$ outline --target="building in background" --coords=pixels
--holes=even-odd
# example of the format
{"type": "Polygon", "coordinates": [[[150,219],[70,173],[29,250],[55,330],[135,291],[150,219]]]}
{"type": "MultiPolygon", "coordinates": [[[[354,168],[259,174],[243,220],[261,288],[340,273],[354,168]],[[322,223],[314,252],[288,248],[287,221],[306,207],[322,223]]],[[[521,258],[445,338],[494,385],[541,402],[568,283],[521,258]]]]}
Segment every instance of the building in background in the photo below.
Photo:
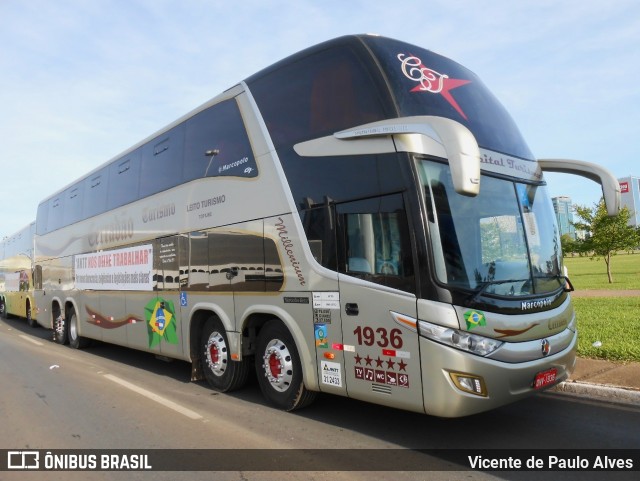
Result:
{"type": "Polygon", "coordinates": [[[629,225],[636,227],[640,226],[640,177],[629,176],[627,177],[618,179],[621,190],[621,206],[626,206],[629,210],[631,214],[629,221],[629,225]]]}
{"type": "Polygon", "coordinates": [[[552,197],[553,207],[556,215],[558,227],[560,231],[560,235],[568,234],[574,239],[576,239],[576,230],[573,224],[574,220],[573,215],[574,208],[570,197],[564,196],[552,197]]]}

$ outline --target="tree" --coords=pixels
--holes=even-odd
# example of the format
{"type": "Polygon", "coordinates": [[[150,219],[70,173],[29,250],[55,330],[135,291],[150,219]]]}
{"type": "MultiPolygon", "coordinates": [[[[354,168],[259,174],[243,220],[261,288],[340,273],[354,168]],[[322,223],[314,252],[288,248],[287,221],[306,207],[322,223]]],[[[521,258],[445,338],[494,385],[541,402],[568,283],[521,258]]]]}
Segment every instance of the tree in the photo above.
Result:
{"type": "Polygon", "coordinates": [[[616,216],[608,217],[603,199],[592,208],[576,206],[576,213],[580,221],[573,224],[576,228],[587,232],[587,236],[583,242],[583,248],[592,254],[590,258],[603,257],[606,264],[609,283],[613,283],[611,264],[612,257],[618,250],[632,249],[640,245],[640,237],[636,228],[628,225],[630,213],[627,207],[623,207],[616,216]]]}
{"type": "Polygon", "coordinates": [[[571,254],[572,256],[579,251],[579,245],[571,234],[566,233],[561,236],[561,243],[563,255],[564,256],[571,254]]]}

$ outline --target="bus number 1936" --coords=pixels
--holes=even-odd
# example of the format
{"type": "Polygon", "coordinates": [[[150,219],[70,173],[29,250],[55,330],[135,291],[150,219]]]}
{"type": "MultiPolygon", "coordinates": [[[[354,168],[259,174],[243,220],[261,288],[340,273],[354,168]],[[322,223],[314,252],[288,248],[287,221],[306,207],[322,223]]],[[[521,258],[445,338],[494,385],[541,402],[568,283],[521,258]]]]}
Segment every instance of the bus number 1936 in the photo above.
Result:
{"type": "Polygon", "coordinates": [[[386,348],[390,346],[396,349],[401,349],[403,345],[402,336],[402,331],[397,328],[392,329],[389,331],[385,328],[380,327],[375,330],[368,326],[358,326],[353,332],[357,339],[358,346],[359,345],[373,346],[375,342],[380,348],[386,348]]]}

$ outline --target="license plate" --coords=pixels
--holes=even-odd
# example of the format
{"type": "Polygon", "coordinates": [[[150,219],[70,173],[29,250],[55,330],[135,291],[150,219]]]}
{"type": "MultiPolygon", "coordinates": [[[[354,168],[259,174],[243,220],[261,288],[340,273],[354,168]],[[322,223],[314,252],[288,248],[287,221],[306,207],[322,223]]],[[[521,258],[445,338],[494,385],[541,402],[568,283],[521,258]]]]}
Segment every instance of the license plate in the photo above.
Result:
{"type": "Polygon", "coordinates": [[[539,389],[552,384],[556,381],[557,373],[557,369],[553,368],[546,371],[541,372],[536,375],[534,382],[534,388],[539,389]]]}

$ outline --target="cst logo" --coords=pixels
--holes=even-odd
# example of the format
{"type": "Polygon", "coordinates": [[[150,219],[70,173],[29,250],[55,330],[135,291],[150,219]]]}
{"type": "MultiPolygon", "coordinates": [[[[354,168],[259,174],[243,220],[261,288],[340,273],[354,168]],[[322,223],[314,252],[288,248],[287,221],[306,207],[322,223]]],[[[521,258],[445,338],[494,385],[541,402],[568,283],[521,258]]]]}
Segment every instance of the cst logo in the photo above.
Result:
{"type": "Polygon", "coordinates": [[[7,470],[36,470],[40,468],[39,457],[39,451],[7,451],[7,470]]]}

